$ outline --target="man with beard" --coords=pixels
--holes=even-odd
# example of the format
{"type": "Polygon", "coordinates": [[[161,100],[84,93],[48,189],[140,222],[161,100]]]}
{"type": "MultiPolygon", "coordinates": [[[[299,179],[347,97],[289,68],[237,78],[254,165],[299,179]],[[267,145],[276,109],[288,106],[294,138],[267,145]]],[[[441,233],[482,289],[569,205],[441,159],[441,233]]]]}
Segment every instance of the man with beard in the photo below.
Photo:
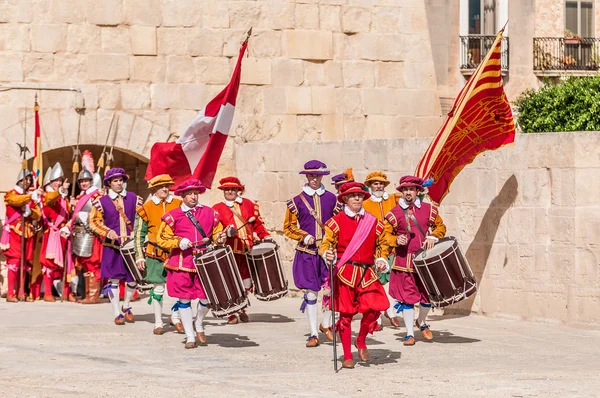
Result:
{"type": "MultiPolygon", "coordinates": [[[[363,202],[363,209],[374,216],[383,223],[385,215],[397,205],[401,195],[396,193],[392,194],[388,194],[385,189],[390,183],[386,174],[381,171],[371,172],[366,178],[365,184],[369,189],[371,196],[363,202]]],[[[384,314],[389,320],[392,326],[396,328],[401,326],[395,314],[393,300],[389,300],[393,302],[384,314]]],[[[387,292],[388,289],[389,273],[380,275],[380,280],[387,292]]],[[[378,319],[378,324],[377,331],[381,331],[383,328],[381,316],[378,319]]]]}
{"type": "MultiPolygon", "coordinates": [[[[147,184],[152,193],[151,198],[138,208],[135,221],[134,234],[137,266],[142,271],[147,282],[154,284],[154,288],[149,292],[150,296],[148,303],[153,305],[155,320],[153,334],[158,335],[164,334],[164,327],[162,319],[163,296],[165,292],[166,270],[163,266],[169,255],[169,250],[160,246],[157,242],[157,234],[164,215],[172,210],[180,207],[182,201],[170,194],[170,187],[175,184],[168,174],[154,176],[147,184]]],[[[178,311],[173,311],[171,321],[178,333],[183,333],[183,326],[179,317],[178,311]]]]}
{"type": "MultiPolygon", "coordinates": [[[[20,274],[20,267],[22,255],[22,233],[25,237],[25,257],[23,275],[31,270],[34,253],[35,239],[34,235],[33,220],[38,220],[42,215],[36,203],[41,199],[42,190],[38,189],[32,193],[28,192],[33,182],[32,172],[26,169],[20,171],[14,188],[6,193],[4,199],[6,210],[6,214],[0,246],[6,258],[8,284],[6,302],[18,302],[21,296],[25,297],[24,292],[19,291],[21,285],[20,274]],[[21,225],[24,217],[25,225],[21,225]]],[[[32,301],[28,296],[25,301],[32,301]]]]}
{"type": "Polygon", "coordinates": [[[421,280],[415,272],[413,261],[414,253],[422,248],[431,249],[437,241],[445,236],[446,228],[436,206],[419,200],[418,194],[424,190],[423,184],[425,180],[414,176],[404,176],[400,180],[397,190],[403,193],[398,205],[385,215],[385,233],[388,243],[396,247],[396,255],[390,275],[389,288],[390,295],[399,302],[396,307],[402,313],[407,331],[403,344],[409,346],[414,345],[415,304],[419,304],[419,313],[416,324],[425,340],[432,340],[433,336],[430,330],[430,326],[425,323],[427,315],[432,308],[426,291],[421,280]]]}
{"type": "Polygon", "coordinates": [[[368,334],[374,332],[380,312],[389,308],[389,301],[375,271],[384,273],[388,268],[387,258],[389,247],[384,235],[384,227],[382,222],[372,215],[366,212],[362,206],[364,200],[370,196],[365,185],[357,182],[343,184],[337,199],[344,202],[344,211],[335,215],[325,223],[325,236],[319,248],[319,253],[329,262],[336,262],[333,281],[335,289],[335,307],[341,316],[336,328],[339,333],[344,353],[343,368],[354,368],[354,363],[351,347],[351,322],[355,314],[362,313],[362,318],[358,335],[355,342],[360,361],[366,362],[370,359],[365,340],[368,334]]]}
{"type": "MultiPolygon", "coordinates": [[[[335,195],[325,190],[322,180],[323,176],[330,174],[325,163],[317,160],[312,160],[304,164],[304,170],[299,173],[305,175],[308,182],[303,186],[301,193],[287,202],[287,208],[284,223],[284,234],[289,238],[297,241],[296,252],[293,263],[293,272],[294,282],[297,288],[304,290],[304,299],[300,309],[307,312],[310,334],[306,347],[317,347],[320,343],[318,336],[319,329],[317,299],[318,293],[329,278],[327,266],[324,260],[318,255],[317,248],[324,235],[324,223],[335,214],[337,200],[335,195]]],[[[321,330],[331,341],[333,337],[330,329],[321,326],[321,330]]],[[[324,318],[331,318],[331,310],[324,313],[324,318]]]]}
{"type": "Polygon", "coordinates": [[[102,293],[109,296],[113,311],[115,325],[123,325],[127,322],[134,323],[134,317],[130,305],[137,284],[126,266],[119,249],[123,242],[133,234],[133,228],[137,208],[143,204],[142,199],[134,193],[129,192],[124,188],[124,184],[129,178],[124,169],[120,168],[114,168],[107,171],[104,178],[104,185],[109,188],[107,194],[94,200],[91,218],[91,230],[100,237],[104,245],[102,253],[101,270],[101,278],[110,280],[104,287],[102,293]],[[126,284],[123,307],[120,306],[119,289],[119,282],[124,280],[126,284]]]}

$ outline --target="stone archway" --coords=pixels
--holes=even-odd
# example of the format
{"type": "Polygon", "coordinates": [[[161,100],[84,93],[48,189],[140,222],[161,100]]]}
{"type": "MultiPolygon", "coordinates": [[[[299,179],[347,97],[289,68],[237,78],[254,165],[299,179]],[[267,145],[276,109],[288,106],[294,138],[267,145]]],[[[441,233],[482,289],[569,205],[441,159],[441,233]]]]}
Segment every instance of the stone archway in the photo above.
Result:
{"type": "MultiPolygon", "coordinates": [[[[124,168],[130,177],[127,188],[128,190],[137,194],[143,198],[147,198],[149,194],[146,181],[144,179],[148,163],[146,158],[118,148],[114,148],[113,153],[114,160],[111,167],[119,167],[124,168]]],[[[65,176],[72,184],[73,180],[72,167],[73,147],[67,146],[47,151],[43,153],[44,174],[49,167],[59,161],[63,168],[65,176]]],[[[94,159],[94,163],[96,164],[103,150],[103,146],[97,145],[80,145],[80,151],[88,150],[92,152],[94,159]]],[[[29,167],[32,167],[32,158],[29,161],[29,167]]],[[[104,176],[104,169],[100,174],[104,176]]]]}

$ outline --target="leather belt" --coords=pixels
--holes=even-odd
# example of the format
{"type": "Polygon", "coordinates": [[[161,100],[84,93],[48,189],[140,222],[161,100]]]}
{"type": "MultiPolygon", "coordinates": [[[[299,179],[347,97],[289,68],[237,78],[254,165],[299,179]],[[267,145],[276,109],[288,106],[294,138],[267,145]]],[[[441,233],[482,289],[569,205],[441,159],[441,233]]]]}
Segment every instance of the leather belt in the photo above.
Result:
{"type": "Polygon", "coordinates": [[[347,264],[349,264],[363,268],[370,268],[374,265],[370,264],[366,264],[353,261],[348,261],[347,264]]]}

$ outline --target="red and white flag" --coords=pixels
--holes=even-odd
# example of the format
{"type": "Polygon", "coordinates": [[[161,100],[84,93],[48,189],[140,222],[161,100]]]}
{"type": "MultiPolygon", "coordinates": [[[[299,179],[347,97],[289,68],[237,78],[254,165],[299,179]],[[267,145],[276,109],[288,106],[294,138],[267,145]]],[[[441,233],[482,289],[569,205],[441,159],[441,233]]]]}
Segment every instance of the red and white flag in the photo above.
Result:
{"type": "Polygon", "coordinates": [[[214,98],[207,105],[193,120],[183,133],[175,142],[161,143],[155,143],[151,150],[151,156],[145,177],[146,181],[159,174],[169,174],[177,185],[189,178],[199,179],[206,187],[210,188],[216,173],[218,163],[227,139],[234,115],[236,100],[240,84],[242,59],[247,47],[247,40],[241,47],[236,65],[229,84],[214,98]]]}

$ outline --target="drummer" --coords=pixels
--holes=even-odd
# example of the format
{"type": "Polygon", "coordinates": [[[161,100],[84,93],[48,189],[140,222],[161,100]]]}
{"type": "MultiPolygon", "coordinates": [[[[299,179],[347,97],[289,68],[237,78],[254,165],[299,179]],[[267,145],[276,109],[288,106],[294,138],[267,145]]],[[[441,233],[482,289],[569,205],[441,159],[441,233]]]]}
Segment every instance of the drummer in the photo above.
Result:
{"type": "MultiPolygon", "coordinates": [[[[219,215],[221,223],[231,231],[236,232],[234,236],[228,236],[227,243],[232,249],[244,286],[247,291],[252,291],[253,285],[245,254],[252,249],[254,243],[255,235],[258,239],[273,241],[266,229],[261,218],[258,204],[248,199],[242,198],[245,187],[238,178],[231,176],[220,180],[218,189],[222,190],[224,195],[224,200],[214,205],[213,208],[219,215]]],[[[238,314],[231,314],[228,319],[228,324],[236,324],[240,321],[245,322],[249,322],[249,317],[244,309],[238,314]]]]}
{"type": "Polygon", "coordinates": [[[375,330],[380,313],[389,308],[389,301],[375,271],[386,272],[388,268],[389,245],[384,234],[384,224],[363,208],[363,200],[368,199],[370,195],[365,185],[359,182],[344,183],[337,198],[345,204],[344,211],[335,215],[325,223],[325,236],[319,247],[319,253],[329,262],[335,262],[336,276],[333,282],[335,310],[340,312],[340,320],[337,324],[344,353],[343,368],[354,368],[354,363],[351,347],[351,324],[353,316],[360,312],[362,316],[359,332],[355,342],[360,360],[366,362],[370,359],[366,344],[366,336],[375,330]]]}
{"type": "MultiPolygon", "coordinates": [[[[163,265],[168,256],[169,252],[157,244],[157,234],[164,214],[181,206],[181,200],[170,193],[170,187],[174,185],[172,178],[167,174],[162,174],[154,177],[148,181],[148,187],[152,193],[152,197],[137,209],[134,232],[136,259],[137,266],[144,274],[144,280],[155,285],[149,292],[150,296],[148,303],[153,305],[155,320],[153,333],[161,336],[164,332],[164,325],[162,319],[163,296],[165,292],[166,271],[163,265]]],[[[177,311],[172,311],[171,322],[179,333],[185,332],[177,311]]]]}
{"type": "Polygon", "coordinates": [[[416,324],[425,340],[432,340],[433,336],[429,325],[425,323],[427,315],[431,309],[431,305],[425,289],[414,268],[413,261],[413,254],[422,248],[431,249],[437,241],[445,236],[446,228],[436,206],[419,200],[418,194],[424,192],[423,179],[413,176],[404,176],[400,180],[397,190],[402,193],[402,197],[399,201],[399,205],[393,208],[385,217],[385,235],[389,244],[396,247],[396,257],[390,274],[389,289],[389,294],[398,301],[396,305],[397,312],[402,314],[407,331],[403,345],[410,346],[415,344],[414,334],[415,304],[419,304],[419,313],[416,324]]]}
{"type": "Polygon", "coordinates": [[[179,185],[175,191],[175,195],[182,197],[183,203],[177,208],[164,215],[157,236],[157,243],[161,247],[172,251],[165,265],[167,272],[167,289],[170,296],[178,299],[176,306],[179,310],[187,340],[185,346],[186,350],[207,344],[203,321],[208,311],[207,305],[208,301],[204,290],[199,279],[193,260],[194,254],[206,249],[208,242],[214,239],[219,244],[225,243],[226,237],[219,219],[219,214],[209,207],[199,204],[199,195],[204,193],[206,189],[198,179],[190,179],[179,185]],[[197,309],[197,316],[194,323],[191,301],[199,298],[197,309]],[[194,325],[196,333],[194,336],[194,325]]]}
{"type": "Polygon", "coordinates": [[[122,257],[119,248],[125,239],[132,235],[135,220],[136,208],[142,204],[142,198],[133,193],[127,191],[124,186],[129,177],[123,168],[112,168],[105,173],[104,184],[108,189],[107,195],[99,196],[92,201],[93,206],[90,217],[90,227],[95,234],[100,237],[104,246],[102,251],[101,270],[101,278],[110,280],[104,287],[102,293],[108,296],[111,302],[116,325],[123,325],[127,322],[134,323],[134,317],[130,305],[137,284],[128,270],[122,257]],[[119,281],[126,281],[126,286],[123,307],[120,306],[119,289],[119,281]]]}

